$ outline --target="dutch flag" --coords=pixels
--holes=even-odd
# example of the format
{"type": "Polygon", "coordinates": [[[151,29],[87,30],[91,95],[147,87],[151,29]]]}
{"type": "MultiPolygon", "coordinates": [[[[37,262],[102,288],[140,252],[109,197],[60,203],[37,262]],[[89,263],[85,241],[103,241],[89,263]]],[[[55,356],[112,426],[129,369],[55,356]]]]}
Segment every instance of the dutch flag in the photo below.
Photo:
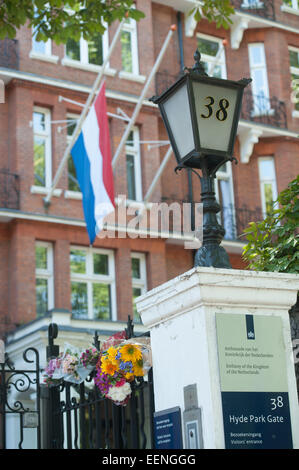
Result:
{"type": "Polygon", "coordinates": [[[81,132],[72,148],[71,153],[75,166],[77,178],[82,194],[82,201],[84,214],[88,233],[91,245],[93,243],[96,236],[102,229],[105,216],[114,211],[115,207],[114,200],[114,195],[113,174],[111,162],[111,150],[107,114],[105,92],[105,82],[104,82],[82,126],[81,132]]]}

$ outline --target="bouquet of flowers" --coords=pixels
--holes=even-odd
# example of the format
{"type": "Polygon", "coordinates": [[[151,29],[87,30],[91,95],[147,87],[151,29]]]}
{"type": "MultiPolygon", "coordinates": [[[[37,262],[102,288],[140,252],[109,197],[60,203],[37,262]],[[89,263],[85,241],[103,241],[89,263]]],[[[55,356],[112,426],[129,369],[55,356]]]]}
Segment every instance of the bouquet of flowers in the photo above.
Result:
{"type": "Polygon", "coordinates": [[[78,384],[84,381],[86,378],[95,367],[98,361],[100,353],[96,348],[89,348],[83,351],[80,350],[71,345],[65,345],[64,352],[60,354],[57,358],[50,359],[44,373],[44,382],[49,385],[56,384],[62,379],[69,382],[78,384]]]}
{"type": "Polygon", "coordinates": [[[94,378],[95,385],[97,386],[103,396],[112,400],[117,405],[125,406],[128,402],[132,392],[131,385],[135,378],[144,376],[150,368],[149,348],[141,343],[137,343],[133,340],[123,341],[120,339],[106,350],[102,351],[101,356],[96,366],[96,374],[94,378]]]}

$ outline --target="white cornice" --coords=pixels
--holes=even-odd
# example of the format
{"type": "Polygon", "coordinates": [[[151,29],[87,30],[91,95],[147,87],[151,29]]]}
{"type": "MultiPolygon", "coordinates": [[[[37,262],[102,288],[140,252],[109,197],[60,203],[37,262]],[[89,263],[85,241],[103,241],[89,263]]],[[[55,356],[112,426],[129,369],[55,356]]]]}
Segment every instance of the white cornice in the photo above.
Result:
{"type": "MultiPolygon", "coordinates": [[[[11,79],[17,79],[40,84],[79,92],[89,94],[92,88],[93,87],[82,84],[59,79],[47,76],[43,76],[27,72],[4,68],[5,67],[0,67],[0,77],[4,82],[5,84],[9,83],[11,79]]],[[[118,91],[106,89],[106,94],[107,98],[115,99],[126,102],[137,103],[139,99],[139,96],[131,95],[123,93],[118,91]]],[[[143,104],[150,107],[156,107],[158,106],[148,100],[144,100],[143,104]]]]}

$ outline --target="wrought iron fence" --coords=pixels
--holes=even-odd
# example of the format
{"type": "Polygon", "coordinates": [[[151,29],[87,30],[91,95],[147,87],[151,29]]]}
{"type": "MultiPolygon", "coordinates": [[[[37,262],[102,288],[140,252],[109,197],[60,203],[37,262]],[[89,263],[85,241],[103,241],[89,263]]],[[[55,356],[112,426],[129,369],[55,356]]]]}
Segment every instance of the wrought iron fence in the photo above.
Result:
{"type": "Polygon", "coordinates": [[[281,128],[287,128],[287,120],[286,107],[284,102],[275,97],[268,98],[263,95],[253,95],[250,90],[245,90],[243,97],[242,109],[240,118],[246,120],[281,128]]]}
{"type": "Polygon", "coordinates": [[[31,364],[33,368],[23,369],[16,369],[6,353],[5,358],[5,362],[0,364],[0,420],[1,424],[0,439],[0,449],[13,448],[12,438],[16,442],[19,449],[23,448],[25,436],[25,430],[30,429],[33,433],[30,438],[35,442],[34,447],[40,449],[41,447],[41,423],[40,390],[40,380],[39,353],[35,348],[31,347],[25,350],[23,354],[23,358],[26,364],[31,364]],[[9,434],[9,443],[7,438],[9,434]]]}
{"type": "Polygon", "coordinates": [[[19,175],[9,172],[8,170],[2,169],[0,172],[0,208],[15,209],[19,209],[19,198],[20,194],[19,183],[19,175]]]}
{"type": "MultiPolygon", "coordinates": [[[[131,384],[132,392],[129,402],[125,407],[113,404],[111,400],[104,398],[93,384],[94,372],[82,383],[78,385],[72,384],[65,381],[58,385],[50,385],[49,390],[49,400],[50,406],[48,410],[49,433],[48,448],[67,449],[138,449],[153,448],[153,431],[152,420],[154,409],[152,372],[150,369],[147,381],[142,378],[131,384]]],[[[51,325],[49,332],[49,342],[48,357],[57,356],[59,351],[53,341],[58,335],[58,325],[51,325]]],[[[135,337],[132,323],[129,317],[127,331],[127,338],[135,337]]],[[[94,347],[100,348],[97,332],[94,338],[94,347]]]]}
{"type": "Polygon", "coordinates": [[[10,39],[6,38],[6,39],[0,41],[0,67],[4,67],[17,70],[19,69],[19,48],[18,41],[14,39],[10,39]]]}
{"type": "Polygon", "coordinates": [[[274,0],[230,0],[235,9],[248,13],[254,14],[272,20],[276,20],[274,0]]]}
{"type": "MultiPolygon", "coordinates": [[[[225,229],[224,239],[234,241],[240,241],[244,236],[243,232],[250,222],[254,221],[254,223],[263,219],[263,214],[262,209],[258,208],[251,209],[245,206],[239,208],[232,205],[222,207],[218,215],[219,221],[225,229]]],[[[170,197],[161,197],[162,201],[170,205],[174,203],[182,205],[190,202],[186,196],[184,199],[177,199],[174,195],[170,197]]],[[[177,233],[182,227],[182,234],[183,232],[182,222],[186,220],[182,218],[179,223],[171,218],[169,221],[169,230],[177,233]]],[[[188,208],[191,211],[196,209],[196,203],[194,200],[188,208]]],[[[190,227],[193,231],[199,227],[190,227]]],[[[192,219],[191,213],[189,220],[190,222],[192,219]]],[[[192,220],[197,220],[194,216],[192,220]]]]}

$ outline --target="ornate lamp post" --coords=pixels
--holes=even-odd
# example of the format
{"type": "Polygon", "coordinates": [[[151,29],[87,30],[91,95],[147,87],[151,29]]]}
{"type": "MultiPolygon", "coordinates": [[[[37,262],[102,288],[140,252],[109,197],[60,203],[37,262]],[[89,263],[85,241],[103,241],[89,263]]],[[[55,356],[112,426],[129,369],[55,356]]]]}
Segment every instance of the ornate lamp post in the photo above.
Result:
{"type": "Polygon", "coordinates": [[[224,228],[217,222],[217,214],[221,209],[215,198],[214,182],[217,170],[226,162],[236,160],[233,156],[233,150],[241,108],[243,92],[245,87],[250,83],[252,79],[244,79],[237,81],[226,80],[208,76],[205,72],[203,65],[200,61],[200,54],[197,50],[194,55],[195,63],[192,69],[185,69],[186,73],[181,77],[159,97],[155,96],[150,99],[158,105],[174,152],[178,164],[175,171],[185,168],[191,168],[201,180],[201,198],[203,205],[203,242],[195,257],[195,266],[211,266],[221,268],[231,268],[228,256],[224,249],[220,244],[225,233],[224,228]],[[201,170],[201,177],[195,169],[201,170]]]}

